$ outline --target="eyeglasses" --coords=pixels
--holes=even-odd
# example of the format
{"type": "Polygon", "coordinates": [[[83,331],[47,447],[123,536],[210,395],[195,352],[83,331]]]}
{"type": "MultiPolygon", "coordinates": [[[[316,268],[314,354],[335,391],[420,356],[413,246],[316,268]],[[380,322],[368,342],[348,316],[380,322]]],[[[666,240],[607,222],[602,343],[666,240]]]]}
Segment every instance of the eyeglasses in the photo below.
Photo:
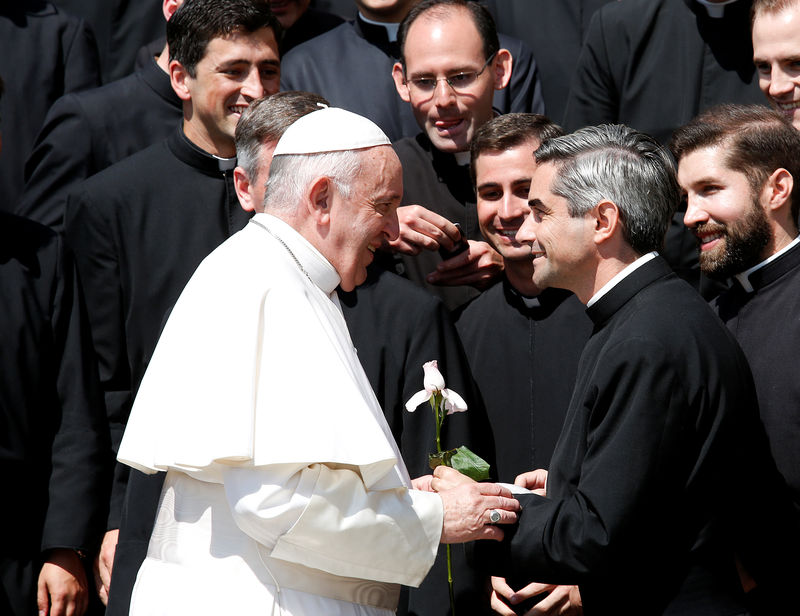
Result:
{"type": "Polygon", "coordinates": [[[462,72],[454,75],[439,78],[429,77],[424,77],[412,79],[405,79],[404,83],[411,86],[411,89],[420,95],[432,95],[435,91],[439,81],[444,81],[457,93],[462,93],[468,91],[476,82],[479,76],[483,73],[494,58],[497,52],[491,54],[479,71],[462,72]]]}

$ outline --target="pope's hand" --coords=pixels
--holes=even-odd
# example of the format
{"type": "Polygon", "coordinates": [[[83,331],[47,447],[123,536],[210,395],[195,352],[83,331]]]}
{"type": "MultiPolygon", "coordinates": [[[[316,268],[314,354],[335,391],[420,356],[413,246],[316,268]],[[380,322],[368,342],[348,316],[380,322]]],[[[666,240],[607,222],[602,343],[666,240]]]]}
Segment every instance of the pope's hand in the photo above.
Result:
{"type": "Polygon", "coordinates": [[[441,543],[462,543],[480,539],[503,540],[503,531],[495,524],[511,524],[516,522],[520,505],[507,489],[496,484],[475,482],[452,469],[439,466],[435,471],[432,486],[439,494],[442,499],[444,511],[444,519],[441,543]]]}

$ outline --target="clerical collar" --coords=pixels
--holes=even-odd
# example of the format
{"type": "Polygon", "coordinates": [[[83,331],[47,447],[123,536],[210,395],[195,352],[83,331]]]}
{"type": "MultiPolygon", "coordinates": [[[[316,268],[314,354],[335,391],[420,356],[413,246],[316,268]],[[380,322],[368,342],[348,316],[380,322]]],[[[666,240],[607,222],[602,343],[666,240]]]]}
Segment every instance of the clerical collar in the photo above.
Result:
{"type": "Polygon", "coordinates": [[[341,280],[339,275],[333,266],[309,241],[282,219],[267,213],[257,213],[250,221],[262,226],[286,248],[291,258],[296,259],[299,267],[306,274],[313,284],[320,288],[327,296],[331,297],[341,280]]]}
{"type": "Polygon", "coordinates": [[[470,161],[471,153],[468,151],[463,151],[461,152],[455,152],[454,155],[457,164],[461,166],[469,165],[470,161]]]}
{"type": "Polygon", "coordinates": [[[588,309],[605,295],[615,286],[641,266],[658,256],[658,252],[654,251],[640,257],[619,272],[591,297],[587,304],[588,309]]]}
{"type": "Polygon", "coordinates": [[[198,146],[187,137],[181,124],[179,132],[182,142],[189,147],[196,156],[194,158],[196,163],[200,159],[203,168],[207,169],[211,164],[213,169],[223,172],[229,171],[233,169],[237,166],[237,161],[236,157],[230,158],[224,158],[211,154],[198,146]]]}
{"type": "Polygon", "coordinates": [[[358,16],[362,21],[373,26],[381,27],[385,29],[389,42],[397,42],[397,36],[400,24],[398,23],[394,23],[380,22],[368,19],[359,10],[358,16]]]}
{"type": "Polygon", "coordinates": [[[750,280],[750,276],[770,263],[774,261],[800,243],[800,235],[798,235],[792,242],[779,251],[760,263],[734,276],[744,290],[748,293],[754,292],[754,288],[750,280]]]}
{"type": "Polygon", "coordinates": [[[705,7],[709,17],[717,19],[724,17],[725,9],[726,5],[738,1],[736,0],[726,0],[722,2],[713,2],[710,0],[696,0],[697,2],[705,7]]]}

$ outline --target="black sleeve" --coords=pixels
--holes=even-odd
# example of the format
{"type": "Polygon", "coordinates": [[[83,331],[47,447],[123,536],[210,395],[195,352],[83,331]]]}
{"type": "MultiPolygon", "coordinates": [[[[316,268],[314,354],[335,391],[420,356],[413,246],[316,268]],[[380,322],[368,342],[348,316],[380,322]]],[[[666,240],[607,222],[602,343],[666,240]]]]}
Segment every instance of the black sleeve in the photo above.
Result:
{"type": "Polygon", "coordinates": [[[89,551],[97,546],[105,528],[109,484],[110,452],[108,430],[104,415],[88,324],[79,289],[74,263],[62,249],[52,309],[52,334],[54,342],[56,374],[56,387],[60,404],[60,419],[52,445],[51,473],[49,483],[49,501],[43,529],[42,550],[60,547],[67,547],[89,551]]]}

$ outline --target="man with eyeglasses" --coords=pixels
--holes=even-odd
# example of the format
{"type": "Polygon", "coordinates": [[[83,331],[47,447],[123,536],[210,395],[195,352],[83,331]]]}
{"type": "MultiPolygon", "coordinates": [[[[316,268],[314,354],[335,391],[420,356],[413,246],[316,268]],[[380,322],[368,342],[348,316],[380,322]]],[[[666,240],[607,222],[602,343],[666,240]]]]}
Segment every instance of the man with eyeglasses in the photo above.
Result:
{"type": "MultiPolygon", "coordinates": [[[[397,95],[391,75],[393,65],[400,58],[397,36],[400,23],[419,0],[353,0],[351,14],[356,13],[355,19],[293,49],[282,60],[281,90],[308,90],[322,95],[334,105],[367,117],[379,125],[393,141],[412,136],[418,132],[418,127],[412,112],[397,95]]],[[[539,80],[538,64],[528,47],[519,40],[499,34],[501,45],[509,50],[514,58],[514,71],[508,87],[495,93],[494,106],[502,112],[545,112],[539,80]]]]}
{"type": "Polygon", "coordinates": [[[477,129],[493,117],[493,95],[508,85],[513,66],[512,54],[500,45],[491,15],[484,7],[471,0],[425,0],[412,8],[399,29],[400,60],[392,67],[397,94],[408,103],[422,132],[415,137],[402,139],[394,145],[403,165],[405,191],[403,205],[399,210],[400,236],[389,245],[394,252],[392,266],[396,271],[441,297],[451,309],[463,304],[498,279],[502,269],[502,258],[481,236],[475,204],[475,195],[469,173],[469,144],[477,129]]]}

